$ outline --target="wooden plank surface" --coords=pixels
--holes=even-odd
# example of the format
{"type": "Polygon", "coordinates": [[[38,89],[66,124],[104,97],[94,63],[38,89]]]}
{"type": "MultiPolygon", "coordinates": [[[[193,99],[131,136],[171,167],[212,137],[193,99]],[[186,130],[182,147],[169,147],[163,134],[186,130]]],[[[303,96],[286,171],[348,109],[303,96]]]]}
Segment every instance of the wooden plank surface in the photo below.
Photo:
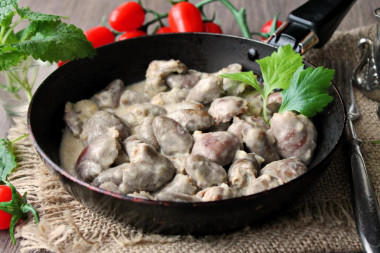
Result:
{"type": "MultiPolygon", "coordinates": [[[[115,7],[124,2],[123,0],[32,0],[20,0],[20,5],[25,6],[30,6],[32,10],[44,13],[68,16],[67,23],[71,23],[85,30],[95,26],[100,25],[103,17],[107,18],[109,14],[115,7]]],[[[247,11],[247,20],[251,31],[259,31],[262,24],[273,16],[280,11],[280,19],[285,20],[288,13],[306,1],[304,0],[270,0],[272,1],[260,0],[255,1],[249,0],[230,0],[238,8],[245,7],[247,11]]],[[[356,2],[337,30],[347,30],[358,27],[376,23],[372,12],[376,7],[380,7],[380,0],[361,0],[356,2]]],[[[223,30],[225,34],[241,35],[232,15],[224,6],[219,3],[213,3],[206,8],[206,12],[211,17],[214,12],[216,13],[216,21],[221,24],[223,30]]],[[[9,237],[8,231],[0,231],[0,252],[12,253],[20,251],[19,244],[13,245],[9,237]]],[[[144,6],[162,13],[167,12],[171,5],[165,0],[142,0],[144,6]]],[[[0,138],[4,138],[10,126],[10,123],[1,105],[0,108],[0,138]]],[[[49,72],[54,70],[54,66],[42,74],[46,76],[49,72]]],[[[151,16],[146,19],[150,20],[151,16]]],[[[256,35],[255,39],[259,39],[256,35]]]]}

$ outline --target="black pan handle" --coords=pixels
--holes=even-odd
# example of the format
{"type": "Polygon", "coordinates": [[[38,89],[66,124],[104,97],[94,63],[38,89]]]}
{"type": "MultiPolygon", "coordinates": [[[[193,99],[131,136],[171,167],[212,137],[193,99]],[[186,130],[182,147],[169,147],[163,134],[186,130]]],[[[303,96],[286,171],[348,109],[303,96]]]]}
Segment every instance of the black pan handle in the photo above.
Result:
{"type": "Polygon", "coordinates": [[[288,16],[287,20],[276,32],[269,40],[268,43],[275,46],[282,46],[290,43],[296,51],[302,53],[313,47],[321,47],[328,41],[356,0],[311,0],[291,12],[288,16]]]}

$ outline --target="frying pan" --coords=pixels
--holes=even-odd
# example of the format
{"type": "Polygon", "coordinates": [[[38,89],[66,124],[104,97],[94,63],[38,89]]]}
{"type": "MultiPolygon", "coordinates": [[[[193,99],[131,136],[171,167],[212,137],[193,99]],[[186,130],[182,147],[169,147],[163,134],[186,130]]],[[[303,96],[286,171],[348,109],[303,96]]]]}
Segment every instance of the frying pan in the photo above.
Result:
{"type": "MultiPolygon", "coordinates": [[[[97,49],[97,56],[92,59],[83,59],[70,62],[55,71],[40,85],[31,102],[28,113],[28,128],[35,147],[45,163],[58,178],[69,193],[87,207],[98,212],[146,231],[175,234],[204,234],[224,232],[238,229],[268,217],[278,211],[314,181],[328,165],[343,135],[345,120],[345,113],[341,98],[334,86],[329,91],[334,98],[333,102],[322,112],[313,119],[318,131],[318,148],[307,172],[301,176],[279,187],[253,195],[211,202],[182,203],[178,202],[144,200],[106,191],[90,185],[82,181],[60,168],[59,150],[62,133],[65,125],[63,119],[64,106],[67,101],[75,102],[90,97],[116,78],[122,79],[127,85],[143,80],[148,65],[152,60],[163,59],[178,59],[185,63],[189,68],[207,72],[214,72],[232,63],[241,63],[245,70],[251,70],[260,76],[259,65],[253,60],[265,57],[276,51],[276,45],[291,43],[296,51],[303,52],[309,47],[311,41],[317,46],[321,46],[326,42],[354,1],[311,0],[291,13],[285,25],[271,39],[269,44],[233,36],[198,33],[169,34],[141,37],[111,44],[97,49]]],[[[312,66],[309,62],[304,62],[306,67],[312,66]]]]}

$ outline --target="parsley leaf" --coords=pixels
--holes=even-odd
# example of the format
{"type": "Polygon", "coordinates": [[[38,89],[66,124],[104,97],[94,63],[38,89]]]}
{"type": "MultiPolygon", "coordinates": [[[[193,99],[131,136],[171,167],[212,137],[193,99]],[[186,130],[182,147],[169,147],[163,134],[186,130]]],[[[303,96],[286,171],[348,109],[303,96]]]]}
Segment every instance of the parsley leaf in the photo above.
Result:
{"type": "Polygon", "coordinates": [[[61,21],[66,17],[55,15],[45,14],[31,11],[29,7],[18,7],[18,0],[0,0],[0,25],[1,29],[0,38],[0,63],[0,71],[7,70],[11,67],[19,64],[23,60],[30,56],[35,59],[39,59],[43,61],[54,62],[70,60],[77,58],[93,57],[95,54],[95,50],[91,42],[88,41],[82,30],[72,25],[67,24],[61,21]],[[16,33],[16,27],[23,21],[28,21],[27,25],[16,33]]]}
{"type": "Polygon", "coordinates": [[[328,93],[327,88],[331,86],[331,81],[335,72],[334,70],[321,67],[314,69],[310,67],[304,70],[301,66],[295,73],[292,79],[291,79],[289,88],[282,91],[282,95],[283,99],[282,104],[279,110],[280,113],[286,111],[296,111],[308,117],[312,117],[323,110],[324,107],[334,99],[328,93]]]}
{"type": "Polygon", "coordinates": [[[8,24],[10,19],[13,17],[14,10],[18,5],[18,0],[0,0],[0,7],[1,5],[0,12],[0,23],[1,25],[8,24]]]}
{"type": "Polygon", "coordinates": [[[6,139],[0,139],[0,181],[6,181],[7,177],[13,170],[17,165],[15,158],[13,154],[13,144],[9,139],[5,138],[6,139]]]}
{"type": "Polygon", "coordinates": [[[220,75],[221,77],[231,79],[233,80],[242,82],[250,85],[258,91],[262,96],[264,95],[262,90],[255,76],[252,71],[248,71],[250,72],[231,73],[228,73],[220,75]]]}
{"type": "Polygon", "coordinates": [[[92,44],[87,39],[82,30],[74,26],[58,21],[32,21],[31,23],[21,35],[22,41],[19,43],[11,45],[21,52],[31,56],[35,59],[40,59],[43,61],[56,62],[59,60],[72,60],[75,58],[94,57],[95,53],[92,44]]]}
{"type": "Polygon", "coordinates": [[[248,72],[244,72],[231,74],[224,74],[220,77],[228,78],[234,80],[241,81],[250,85],[258,91],[262,95],[263,99],[263,116],[265,121],[268,122],[267,111],[266,105],[269,94],[275,89],[284,89],[288,88],[291,79],[293,75],[299,67],[303,67],[302,56],[299,54],[295,53],[290,45],[285,45],[287,46],[280,47],[277,52],[273,52],[271,55],[256,61],[260,66],[264,82],[263,90],[259,85],[257,80],[252,71],[248,72]]]}
{"type": "Polygon", "coordinates": [[[8,69],[13,66],[17,65],[19,63],[24,59],[26,59],[26,55],[24,53],[17,51],[11,51],[7,52],[3,52],[5,53],[0,52],[0,69],[8,69]]]}
{"type": "Polygon", "coordinates": [[[24,7],[26,8],[17,8],[17,12],[20,16],[23,19],[27,19],[31,21],[59,21],[63,18],[65,17],[61,16],[47,14],[43,14],[38,12],[35,12],[31,11],[29,7],[24,7]]]}
{"type": "Polygon", "coordinates": [[[302,55],[295,53],[290,45],[285,45],[287,46],[280,47],[277,52],[273,52],[270,56],[256,61],[260,66],[264,82],[264,98],[267,98],[270,93],[275,89],[285,89],[290,85],[290,80],[297,69],[301,66],[303,66],[302,59],[302,55]]]}
{"type": "Polygon", "coordinates": [[[260,66],[264,82],[263,89],[259,84],[255,76],[252,71],[230,74],[223,74],[221,77],[239,81],[249,84],[257,90],[263,97],[263,116],[265,121],[269,124],[266,111],[266,107],[267,99],[273,90],[278,89],[282,89],[283,102],[278,112],[291,111],[296,111],[305,115],[305,116],[312,117],[323,110],[324,107],[334,99],[328,93],[327,88],[331,85],[331,81],[334,75],[335,71],[330,69],[319,67],[315,69],[311,68],[305,69],[302,60],[302,56],[294,52],[290,45],[287,45],[279,48],[277,52],[270,54],[272,55],[256,61],[260,66]]]}
{"type": "Polygon", "coordinates": [[[10,26],[11,22],[12,23],[14,15],[15,15],[15,12],[11,12],[9,13],[3,17],[1,18],[0,25],[6,27],[10,26]]]}

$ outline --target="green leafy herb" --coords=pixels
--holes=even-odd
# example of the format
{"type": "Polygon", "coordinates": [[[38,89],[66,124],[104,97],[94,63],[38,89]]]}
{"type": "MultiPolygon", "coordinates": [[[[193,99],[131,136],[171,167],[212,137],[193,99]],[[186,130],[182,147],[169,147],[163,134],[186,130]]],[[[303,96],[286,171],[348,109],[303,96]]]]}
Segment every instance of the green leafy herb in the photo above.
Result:
{"type": "Polygon", "coordinates": [[[331,69],[326,69],[322,67],[319,67],[315,69],[311,68],[304,69],[301,66],[295,73],[291,80],[290,85],[287,89],[282,91],[282,104],[279,110],[280,113],[286,111],[296,111],[308,117],[313,117],[319,112],[321,112],[326,105],[330,103],[333,99],[328,93],[327,88],[331,86],[331,81],[334,75],[335,71],[331,69]]]}
{"type": "Polygon", "coordinates": [[[279,48],[277,52],[272,53],[272,55],[256,61],[259,63],[265,85],[264,86],[264,96],[268,96],[274,89],[285,89],[290,85],[290,80],[297,69],[301,66],[303,66],[302,59],[301,55],[294,52],[290,44],[279,48]]]}
{"type": "Polygon", "coordinates": [[[222,77],[245,82],[255,88],[262,95],[263,99],[263,116],[266,122],[268,122],[267,114],[266,109],[266,102],[269,95],[274,89],[285,89],[290,85],[290,80],[295,72],[299,67],[303,66],[302,58],[299,54],[295,53],[290,45],[288,45],[279,48],[277,52],[272,53],[272,55],[256,61],[260,66],[264,83],[263,90],[259,85],[256,78],[252,72],[246,72],[230,74],[225,74],[221,75],[222,77]]]}
{"type": "Polygon", "coordinates": [[[267,110],[266,105],[268,96],[276,89],[282,89],[283,102],[279,112],[288,111],[296,111],[310,117],[321,111],[326,105],[332,101],[332,97],[327,94],[327,89],[330,85],[334,74],[334,70],[327,69],[320,67],[316,69],[310,68],[304,70],[304,66],[302,62],[302,56],[294,52],[289,44],[280,48],[270,56],[264,58],[256,61],[260,66],[264,84],[262,89],[252,71],[221,75],[222,77],[247,83],[256,89],[263,96],[263,117],[268,124],[267,110]]]}
{"type": "MultiPolygon", "coordinates": [[[[88,41],[82,30],[72,25],[67,24],[62,21],[65,17],[54,15],[45,14],[31,11],[29,7],[24,8],[18,7],[18,0],[0,0],[0,71],[5,71],[10,69],[15,66],[19,67],[22,62],[32,59],[53,62],[72,60],[78,58],[93,57],[95,53],[92,43],[88,41]],[[22,30],[16,29],[21,22],[26,23],[26,26],[22,30]]],[[[33,84],[14,74],[8,74],[7,79],[12,81],[7,85],[1,83],[0,87],[14,95],[17,99],[19,97],[18,93],[21,88],[26,92],[28,99],[31,99],[31,95],[33,84]]],[[[26,67],[24,72],[29,71],[26,67]]],[[[21,76],[26,76],[23,72],[21,76]]]]}
{"type": "Polygon", "coordinates": [[[13,144],[18,141],[28,136],[28,134],[24,134],[26,135],[21,136],[13,141],[10,141],[8,138],[0,139],[0,184],[6,181],[8,176],[17,166],[16,158],[14,154],[14,151],[13,144]]]}
{"type": "Polygon", "coordinates": [[[45,14],[31,11],[30,8],[18,8],[18,1],[0,0],[2,8],[0,15],[0,23],[1,27],[0,34],[0,55],[9,59],[14,64],[0,66],[0,70],[6,70],[13,65],[17,65],[21,60],[31,56],[35,59],[39,59],[50,62],[56,62],[59,60],[72,60],[76,58],[91,57],[95,55],[95,51],[91,43],[87,39],[82,30],[72,25],[67,24],[61,21],[65,17],[54,15],[45,14]],[[28,21],[27,26],[16,33],[15,28],[23,21],[28,21]],[[16,15],[20,16],[14,23],[13,20],[16,15]],[[18,52],[17,57],[12,53],[18,52]]]}
{"type": "Polygon", "coordinates": [[[264,95],[263,91],[261,88],[255,76],[252,71],[250,71],[248,72],[230,73],[226,74],[222,74],[221,77],[230,79],[242,82],[250,85],[256,89],[263,97],[264,95]]]}
{"type": "Polygon", "coordinates": [[[15,244],[14,232],[14,228],[19,220],[27,218],[27,213],[30,212],[32,213],[37,224],[39,221],[39,217],[37,212],[32,205],[27,203],[27,198],[26,200],[27,193],[25,192],[22,198],[18,193],[14,186],[8,181],[7,177],[17,166],[16,158],[13,152],[13,144],[17,141],[29,135],[24,135],[11,142],[8,138],[0,139],[0,184],[5,184],[11,188],[12,194],[12,200],[8,202],[0,202],[0,210],[4,211],[12,215],[9,231],[13,242],[15,244]]]}
{"type": "Polygon", "coordinates": [[[7,139],[0,139],[0,180],[4,182],[5,180],[6,182],[7,177],[13,170],[17,165],[15,158],[13,154],[13,144],[10,140],[6,138],[7,139]]]}

